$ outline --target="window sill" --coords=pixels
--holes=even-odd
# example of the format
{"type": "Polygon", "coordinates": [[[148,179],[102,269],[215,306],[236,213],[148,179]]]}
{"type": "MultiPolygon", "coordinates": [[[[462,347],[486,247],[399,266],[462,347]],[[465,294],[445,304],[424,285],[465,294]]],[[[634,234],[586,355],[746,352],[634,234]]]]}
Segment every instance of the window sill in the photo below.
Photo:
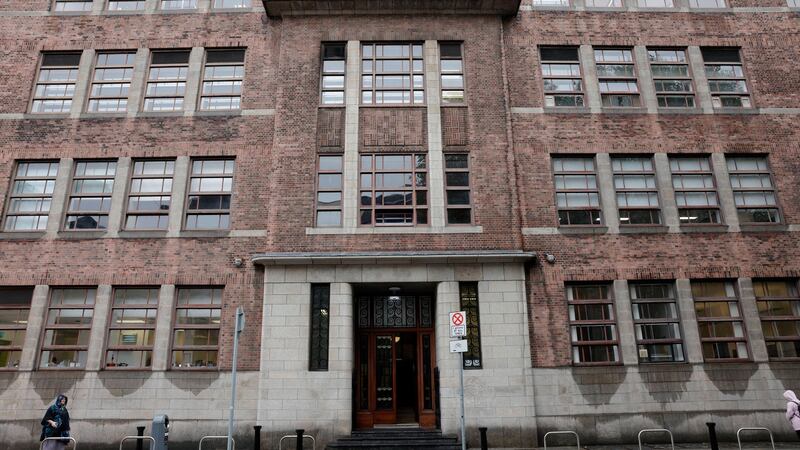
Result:
{"type": "Polygon", "coordinates": [[[47,120],[56,120],[67,119],[70,117],[70,113],[26,113],[23,115],[23,119],[28,120],[32,119],[47,120]]]}
{"type": "Polygon", "coordinates": [[[369,108],[367,109],[376,108],[421,108],[419,109],[427,108],[427,104],[362,104],[358,103],[360,108],[369,108]]]}
{"type": "Polygon", "coordinates": [[[341,235],[362,234],[366,235],[373,234],[462,234],[483,233],[483,226],[447,226],[445,227],[367,227],[345,228],[322,228],[306,227],[306,235],[341,235]]]}
{"type": "Polygon", "coordinates": [[[162,14],[195,14],[199,12],[198,8],[185,8],[183,9],[159,9],[158,8],[157,13],[162,14]]]}
{"type": "Polygon", "coordinates": [[[724,224],[689,224],[683,225],[683,223],[680,227],[680,232],[693,233],[715,233],[726,232],[729,230],[729,226],[724,224]]]}
{"type": "Polygon", "coordinates": [[[443,109],[448,108],[468,108],[468,106],[467,102],[463,102],[461,103],[441,103],[439,107],[443,109]]]}
{"type": "Polygon", "coordinates": [[[107,10],[103,11],[104,15],[114,16],[118,15],[122,16],[133,15],[140,15],[145,14],[145,9],[140,9],[138,10],[107,10]]]}
{"type": "Polygon", "coordinates": [[[602,107],[601,109],[602,113],[609,114],[647,114],[647,108],[643,107],[602,107]]]}
{"type": "Polygon", "coordinates": [[[15,232],[0,232],[0,240],[35,240],[40,239],[44,237],[46,233],[37,231],[38,232],[21,231],[15,232]]]}
{"type": "Polygon", "coordinates": [[[784,232],[789,230],[789,227],[785,224],[778,223],[780,224],[740,224],[740,232],[784,232]]]}
{"type": "Polygon", "coordinates": [[[750,107],[752,108],[728,108],[722,107],[724,108],[714,108],[713,110],[715,114],[741,115],[754,115],[759,114],[759,110],[756,108],[750,107]]]}
{"type": "Polygon", "coordinates": [[[183,117],[186,112],[182,110],[180,111],[157,112],[153,111],[142,111],[137,113],[135,117],[144,118],[156,118],[179,117],[183,117]]]}
{"type": "Polygon", "coordinates": [[[667,108],[659,107],[657,110],[659,114],[665,114],[667,115],[672,114],[681,115],[702,114],[702,109],[697,108],[679,107],[667,108]]]}
{"type": "Polygon", "coordinates": [[[543,112],[547,114],[590,114],[590,109],[586,107],[544,107],[543,112]]]}
{"type": "Polygon", "coordinates": [[[563,226],[557,228],[558,233],[566,235],[594,235],[605,234],[609,231],[607,226],[563,226]]]}
{"type": "Polygon", "coordinates": [[[98,231],[96,230],[78,231],[63,230],[58,232],[58,237],[66,239],[98,239],[102,238],[106,236],[107,232],[106,230],[98,231]]]}
{"type": "Polygon", "coordinates": [[[668,227],[661,225],[622,225],[621,223],[619,230],[619,234],[653,234],[668,233],[668,227]]]}
{"type": "Polygon", "coordinates": [[[79,119],[112,119],[127,118],[127,112],[100,113],[96,112],[85,112],[80,114],[79,119]]]}
{"type": "Polygon", "coordinates": [[[211,8],[209,11],[210,14],[219,13],[246,13],[255,12],[259,11],[252,7],[248,7],[246,8],[211,8]]]}
{"type": "Polygon", "coordinates": [[[118,233],[118,237],[123,238],[163,238],[167,236],[167,230],[124,230],[119,232],[118,233]]]}
{"type": "Polygon", "coordinates": [[[204,110],[200,110],[193,112],[193,117],[207,117],[230,116],[241,116],[242,112],[241,108],[236,110],[222,110],[216,111],[204,110]]]}
{"type": "Polygon", "coordinates": [[[213,237],[229,237],[231,231],[226,229],[227,230],[182,230],[179,236],[182,237],[194,238],[213,237]]]}

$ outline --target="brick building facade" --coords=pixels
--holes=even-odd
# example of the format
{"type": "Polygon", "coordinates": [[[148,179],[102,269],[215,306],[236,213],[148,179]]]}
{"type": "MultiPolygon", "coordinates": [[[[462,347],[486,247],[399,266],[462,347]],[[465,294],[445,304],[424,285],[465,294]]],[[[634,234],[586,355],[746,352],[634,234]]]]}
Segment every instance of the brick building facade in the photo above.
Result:
{"type": "Polygon", "coordinates": [[[800,78],[791,67],[800,49],[800,5],[794,0],[596,0],[464,2],[293,2],[274,0],[26,0],[0,4],[0,196],[3,214],[0,235],[0,403],[6,405],[0,440],[16,448],[34,448],[44,407],[61,391],[69,395],[74,434],[84,448],[115,442],[163,411],[173,420],[172,442],[191,448],[203,434],[222,434],[226,426],[235,309],[242,305],[248,320],[239,347],[238,432],[244,444],[254,424],[262,425],[269,441],[302,427],[323,443],[376,424],[415,423],[454,434],[458,428],[458,364],[464,364],[469,442],[476,443],[478,426],[489,426],[493,446],[534,448],[546,431],[574,429],[589,443],[631,442],[640,428],[669,427],[679,440],[702,441],[709,420],[729,439],[739,426],[767,426],[784,439],[792,437],[781,412],[783,389],[797,389],[800,354],[800,267],[795,258],[799,226],[800,78]],[[463,360],[448,351],[448,311],[470,312],[470,353],[463,360]]]}

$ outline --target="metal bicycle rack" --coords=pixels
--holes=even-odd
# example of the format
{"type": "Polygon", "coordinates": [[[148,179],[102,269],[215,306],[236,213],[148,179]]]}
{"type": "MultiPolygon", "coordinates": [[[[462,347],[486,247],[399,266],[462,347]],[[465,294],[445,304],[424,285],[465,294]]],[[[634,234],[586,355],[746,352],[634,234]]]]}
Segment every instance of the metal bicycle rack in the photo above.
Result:
{"type": "MultiPolygon", "coordinates": [[[[200,439],[199,443],[198,450],[202,450],[203,441],[208,440],[220,440],[224,439],[227,441],[228,436],[226,435],[224,436],[204,436],[200,439]]],[[[232,448],[235,449],[236,447],[235,439],[232,437],[231,439],[233,446],[232,448]]]]}
{"type": "Polygon", "coordinates": [[[122,450],[123,444],[125,441],[140,440],[149,440],[151,443],[149,447],[151,449],[155,447],[156,443],[155,439],[153,437],[149,436],[125,436],[120,442],[120,444],[119,449],[122,450]]]}
{"type": "Polygon", "coordinates": [[[674,445],[674,441],[672,433],[667,429],[644,429],[639,432],[637,436],[639,448],[639,450],[642,450],[642,435],[648,433],[665,433],[669,435],[671,448],[673,450],[675,449],[674,445]]]}
{"type": "Polygon", "coordinates": [[[43,448],[44,444],[45,441],[62,440],[68,440],[72,442],[73,446],[73,450],[78,448],[77,447],[77,441],[72,437],[48,437],[44,439],[43,439],[40,444],[40,450],[43,448]]]}
{"type": "Polygon", "coordinates": [[[740,434],[743,431],[766,431],[769,435],[771,443],[772,449],[775,450],[775,445],[772,433],[768,428],[760,427],[742,427],[737,430],[737,438],[738,446],[740,450],[742,449],[742,444],[740,434]]]}
{"type": "MultiPolygon", "coordinates": [[[[279,442],[279,450],[280,450],[284,449],[282,447],[283,441],[287,439],[294,438],[296,439],[297,435],[286,435],[282,437],[281,438],[279,442]]],[[[312,443],[312,450],[315,450],[316,446],[316,442],[314,437],[310,435],[302,435],[303,439],[310,439],[312,443]]]]}
{"type": "Polygon", "coordinates": [[[547,439],[549,435],[573,435],[576,439],[576,445],[578,450],[581,450],[579,436],[576,432],[572,431],[550,431],[545,434],[543,440],[544,450],[547,450],[547,439]]]}

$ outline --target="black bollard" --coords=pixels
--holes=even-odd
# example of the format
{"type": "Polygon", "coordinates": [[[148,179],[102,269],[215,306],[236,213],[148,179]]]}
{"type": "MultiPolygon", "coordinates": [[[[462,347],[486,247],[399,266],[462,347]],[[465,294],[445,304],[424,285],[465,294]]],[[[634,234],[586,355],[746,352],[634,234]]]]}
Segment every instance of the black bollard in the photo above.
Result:
{"type": "Polygon", "coordinates": [[[719,447],[717,439],[715,427],[717,423],[711,422],[706,423],[708,430],[710,442],[710,446],[711,450],[719,450],[719,447]]]}
{"type": "Polygon", "coordinates": [[[479,427],[481,444],[481,450],[488,450],[487,429],[487,427],[479,427]]]}
{"type": "Polygon", "coordinates": [[[304,429],[296,429],[296,442],[297,440],[296,446],[296,450],[303,450],[303,441],[304,429]]]}
{"type": "MultiPolygon", "coordinates": [[[[144,434],[145,426],[137,426],[137,436],[141,437],[145,435],[144,434]]],[[[143,450],[143,439],[137,439],[136,448],[138,450],[143,450]]]]}
{"type": "Polygon", "coordinates": [[[253,450],[261,450],[261,437],[260,435],[262,426],[258,425],[256,425],[252,428],[254,428],[254,433],[253,450]]]}

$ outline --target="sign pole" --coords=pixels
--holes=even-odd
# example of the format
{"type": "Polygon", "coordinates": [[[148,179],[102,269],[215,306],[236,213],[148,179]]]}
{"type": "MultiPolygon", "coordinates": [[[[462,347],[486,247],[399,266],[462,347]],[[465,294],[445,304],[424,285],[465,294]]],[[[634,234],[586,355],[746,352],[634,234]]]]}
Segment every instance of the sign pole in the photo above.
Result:
{"type": "Polygon", "coordinates": [[[234,342],[231,381],[232,385],[231,390],[231,400],[229,410],[229,417],[227,439],[227,450],[235,450],[233,447],[233,429],[235,409],[236,391],[238,345],[240,335],[244,327],[244,313],[243,309],[240,305],[236,311],[234,342]]]}
{"type": "Polygon", "coordinates": [[[468,351],[468,342],[465,338],[467,334],[467,316],[465,311],[456,311],[449,314],[450,335],[451,339],[459,339],[450,341],[450,352],[460,354],[459,368],[460,388],[460,417],[461,439],[461,449],[466,450],[466,429],[465,416],[464,393],[464,366],[463,353],[468,351]]]}
{"type": "Polygon", "coordinates": [[[466,450],[466,431],[465,416],[464,393],[464,378],[463,357],[463,353],[459,353],[460,359],[459,363],[460,371],[460,393],[461,423],[461,446],[462,450],[466,450]]]}

